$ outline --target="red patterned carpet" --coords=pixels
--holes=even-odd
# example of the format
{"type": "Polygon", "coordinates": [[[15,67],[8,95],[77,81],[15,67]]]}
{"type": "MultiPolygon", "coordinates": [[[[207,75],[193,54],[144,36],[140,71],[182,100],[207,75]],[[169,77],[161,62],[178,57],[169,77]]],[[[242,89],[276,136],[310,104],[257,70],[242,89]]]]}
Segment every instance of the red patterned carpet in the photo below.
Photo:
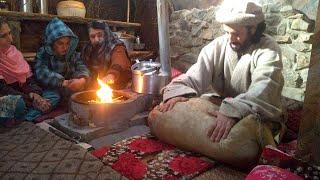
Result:
{"type": "MultiPolygon", "coordinates": [[[[121,174],[131,179],[190,179],[194,178],[199,179],[245,179],[246,174],[228,167],[224,165],[206,158],[198,154],[183,151],[173,146],[161,142],[151,135],[144,135],[130,138],[117,143],[110,147],[103,147],[92,152],[93,155],[101,159],[106,164],[110,166],[121,174]]],[[[280,162],[281,157],[288,157],[291,161],[295,153],[297,147],[297,143],[296,139],[299,127],[299,123],[301,118],[302,110],[303,109],[289,110],[289,118],[287,124],[289,130],[286,135],[286,141],[291,143],[279,144],[278,149],[272,150],[266,147],[262,158],[268,157],[269,161],[265,164],[272,164],[280,166],[279,164],[274,164],[274,161],[280,162]],[[273,161],[272,158],[276,158],[273,161]]]]}
{"type": "MultiPolygon", "coordinates": [[[[104,147],[92,152],[92,154],[101,159],[105,163],[121,174],[131,179],[162,179],[166,180],[181,179],[191,179],[203,174],[208,178],[213,176],[208,173],[219,166],[220,170],[220,173],[232,171],[228,169],[222,170],[220,165],[216,162],[208,159],[205,157],[195,153],[183,151],[171,145],[163,143],[150,135],[143,135],[130,138],[117,143],[109,147],[104,147]]],[[[231,179],[243,179],[245,175],[240,172],[234,171],[231,179]]],[[[214,175],[220,175],[219,171],[215,171],[214,175]]]]}

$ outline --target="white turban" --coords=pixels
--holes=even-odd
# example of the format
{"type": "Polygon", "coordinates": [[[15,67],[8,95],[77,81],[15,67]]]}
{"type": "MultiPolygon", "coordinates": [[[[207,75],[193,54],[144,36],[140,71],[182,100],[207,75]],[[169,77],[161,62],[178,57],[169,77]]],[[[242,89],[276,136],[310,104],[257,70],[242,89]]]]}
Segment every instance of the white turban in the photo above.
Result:
{"type": "Polygon", "coordinates": [[[263,21],[264,21],[264,14],[263,14],[261,6],[251,1],[236,0],[232,0],[230,1],[225,1],[217,12],[216,15],[216,20],[221,23],[226,24],[235,24],[245,26],[256,25],[263,21]]]}

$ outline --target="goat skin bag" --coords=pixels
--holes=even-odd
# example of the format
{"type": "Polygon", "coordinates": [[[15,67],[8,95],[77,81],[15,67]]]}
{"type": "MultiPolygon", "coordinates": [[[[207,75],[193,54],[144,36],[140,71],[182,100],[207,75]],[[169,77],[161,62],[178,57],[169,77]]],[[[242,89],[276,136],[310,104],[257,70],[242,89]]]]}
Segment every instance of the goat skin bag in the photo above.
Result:
{"type": "Polygon", "coordinates": [[[182,149],[197,152],[219,161],[229,164],[236,167],[245,168],[252,166],[257,162],[259,154],[265,145],[275,145],[272,133],[268,125],[264,123],[258,122],[254,115],[250,115],[239,121],[231,130],[227,138],[217,143],[212,142],[207,135],[207,129],[214,123],[215,118],[209,115],[207,111],[218,110],[219,107],[207,100],[199,98],[191,98],[189,101],[177,103],[172,110],[164,113],[160,112],[156,108],[149,114],[148,121],[152,133],[161,140],[182,149]]]}

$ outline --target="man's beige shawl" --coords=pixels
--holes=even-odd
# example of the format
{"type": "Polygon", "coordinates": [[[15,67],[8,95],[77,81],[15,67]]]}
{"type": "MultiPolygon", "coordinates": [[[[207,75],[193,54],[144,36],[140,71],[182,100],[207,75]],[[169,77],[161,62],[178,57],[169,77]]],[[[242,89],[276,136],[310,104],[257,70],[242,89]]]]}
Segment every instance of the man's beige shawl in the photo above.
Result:
{"type": "Polygon", "coordinates": [[[173,97],[191,94],[199,96],[207,91],[208,87],[212,86],[215,92],[225,98],[220,107],[219,111],[226,116],[241,119],[250,114],[254,114],[258,115],[263,119],[275,121],[280,121],[280,117],[282,113],[280,99],[283,86],[281,51],[277,43],[269,36],[265,35],[259,43],[253,44],[239,57],[237,53],[230,47],[227,36],[223,36],[219,37],[203,48],[200,53],[197,62],[188,70],[186,74],[179,77],[173,81],[163,89],[164,101],[173,97]]]}

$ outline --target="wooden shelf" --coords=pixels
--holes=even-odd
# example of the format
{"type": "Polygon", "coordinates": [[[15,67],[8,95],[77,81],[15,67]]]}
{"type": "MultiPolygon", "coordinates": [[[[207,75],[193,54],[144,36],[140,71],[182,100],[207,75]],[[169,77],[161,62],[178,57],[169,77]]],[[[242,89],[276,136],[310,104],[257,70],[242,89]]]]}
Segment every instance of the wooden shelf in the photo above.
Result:
{"type": "Polygon", "coordinates": [[[0,11],[0,16],[6,17],[8,20],[15,21],[29,20],[46,21],[50,21],[52,18],[57,17],[64,21],[65,22],[82,24],[86,24],[95,20],[105,21],[110,26],[116,27],[131,28],[140,28],[142,24],[138,23],[131,23],[118,21],[106,20],[94,19],[88,18],[84,18],[72,16],[60,16],[48,14],[30,13],[19,12],[13,11],[0,11]]]}
{"type": "MultiPolygon", "coordinates": [[[[131,59],[141,58],[142,59],[146,59],[151,58],[155,56],[155,52],[151,51],[132,51],[128,52],[128,54],[131,59]]],[[[36,55],[36,53],[34,52],[23,52],[23,55],[25,59],[29,62],[33,62],[36,55]]]]}
{"type": "Polygon", "coordinates": [[[140,58],[142,59],[146,59],[153,58],[155,56],[155,52],[151,51],[130,51],[132,52],[128,52],[129,57],[132,59],[140,58]]]}

